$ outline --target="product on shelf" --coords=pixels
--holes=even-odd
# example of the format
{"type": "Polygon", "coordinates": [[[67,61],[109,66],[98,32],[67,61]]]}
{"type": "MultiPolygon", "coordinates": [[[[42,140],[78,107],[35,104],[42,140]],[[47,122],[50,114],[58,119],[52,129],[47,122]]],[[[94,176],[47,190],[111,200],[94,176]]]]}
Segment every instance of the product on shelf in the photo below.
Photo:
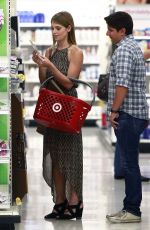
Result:
{"type": "Polygon", "coordinates": [[[0,194],[0,204],[1,204],[7,201],[7,198],[5,194],[1,193],[0,194]]]}
{"type": "Polygon", "coordinates": [[[7,150],[9,150],[7,146],[7,143],[3,140],[1,141],[0,139],[0,156],[6,156],[7,154],[7,150]]]}
{"type": "Polygon", "coordinates": [[[5,74],[5,73],[9,73],[9,67],[0,67],[0,73],[5,74]]]}
{"type": "Polygon", "coordinates": [[[7,4],[5,3],[4,5],[3,1],[4,2],[4,0],[0,0],[2,1],[0,4],[0,56],[7,56],[8,47],[7,46],[8,38],[7,29],[7,25],[8,24],[4,23],[6,19],[7,21],[7,4]],[[3,9],[2,10],[1,5],[3,5],[3,9]]]}
{"type": "Polygon", "coordinates": [[[44,23],[45,21],[45,15],[42,13],[33,13],[33,11],[18,11],[17,13],[19,17],[21,23],[44,23]]]}
{"type": "Polygon", "coordinates": [[[0,9],[0,29],[1,31],[3,24],[4,26],[4,13],[3,9],[0,9]]]}

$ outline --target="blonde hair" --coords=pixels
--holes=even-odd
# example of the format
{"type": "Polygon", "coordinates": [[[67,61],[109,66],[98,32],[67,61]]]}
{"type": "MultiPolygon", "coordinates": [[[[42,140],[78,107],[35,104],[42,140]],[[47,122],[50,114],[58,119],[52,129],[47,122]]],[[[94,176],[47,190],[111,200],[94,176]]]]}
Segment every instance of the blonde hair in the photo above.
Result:
{"type": "MultiPolygon", "coordinates": [[[[54,22],[55,22],[65,27],[66,28],[68,28],[68,26],[71,26],[71,29],[69,33],[68,34],[68,42],[70,45],[75,44],[76,44],[75,31],[74,23],[72,15],[70,13],[66,11],[62,11],[60,12],[59,12],[54,15],[53,16],[51,19],[51,23],[54,22]]],[[[55,45],[55,41],[53,37],[53,45],[55,45]]]]}

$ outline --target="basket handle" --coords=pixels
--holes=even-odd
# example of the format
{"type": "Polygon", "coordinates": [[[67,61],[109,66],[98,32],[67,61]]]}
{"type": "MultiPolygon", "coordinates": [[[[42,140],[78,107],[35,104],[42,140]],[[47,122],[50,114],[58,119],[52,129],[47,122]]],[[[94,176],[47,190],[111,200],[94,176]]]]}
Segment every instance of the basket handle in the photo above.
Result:
{"type": "Polygon", "coordinates": [[[65,94],[64,93],[60,88],[55,82],[53,79],[55,77],[51,76],[44,81],[43,82],[40,87],[40,91],[48,81],[51,80],[51,82],[57,89],[61,94],[65,94]]]}
{"type": "MultiPolygon", "coordinates": [[[[93,93],[93,89],[91,85],[81,80],[70,77],[68,78],[73,82],[78,84],[79,83],[83,84],[89,87],[90,87],[91,91],[92,89],[93,96],[92,100],[90,104],[92,106],[95,100],[95,94],[93,93]]],[[[52,76],[48,78],[41,84],[40,88],[41,90],[43,86],[44,86],[50,79],[52,83],[57,89],[61,94],[65,94],[64,93],[60,88],[55,82],[53,79],[55,77],[52,76]]],[[[77,86],[78,88],[78,85],[77,86]]]]}
{"type": "Polygon", "coordinates": [[[90,103],[91,107],[94,103],[95,99],[95,92],[94,94],[92,86],[88,83],[81,80],[70,77],[68,78],[73,82],[78,84],[79,83],[83,84],[89,87],[90,87],[91,90],[93,94],[93,99],[92,97],[91,104],[90,103]]]}

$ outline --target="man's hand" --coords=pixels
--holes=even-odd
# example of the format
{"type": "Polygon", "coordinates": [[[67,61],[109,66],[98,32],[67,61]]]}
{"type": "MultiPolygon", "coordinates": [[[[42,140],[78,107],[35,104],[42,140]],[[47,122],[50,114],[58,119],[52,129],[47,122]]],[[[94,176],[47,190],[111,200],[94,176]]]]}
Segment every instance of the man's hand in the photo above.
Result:
{"type": "Polygon", "coordinates": [[[113,128],[116,129],[117,129],[118,123],[117,121],[116,123],[116,119],[119,117],[119,113],[116,113],[112,112],[109,117],[110,122],[113,128]]]}

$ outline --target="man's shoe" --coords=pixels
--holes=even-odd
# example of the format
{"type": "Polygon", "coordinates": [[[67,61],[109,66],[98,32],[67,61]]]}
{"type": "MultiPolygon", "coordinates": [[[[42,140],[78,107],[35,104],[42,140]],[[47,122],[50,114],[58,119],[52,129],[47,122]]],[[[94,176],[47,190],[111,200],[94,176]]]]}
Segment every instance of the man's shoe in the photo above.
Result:
{"type": "Polygon", "coordinates": [[[146,182],[150,181],[150,178],[143,176],[141,176],[141,181],[146,182]]]}
{"type": "MultiPolygon", "coordinates": [[[[141,181],[144,182],[149,182],[150,180],[150,178],[146,177],[141,175],[141,181]]],[[[124,179],[124,176],[114,176],[114,179],[119,180],[124,179]]]]}
{"type": "Polygon", "coordinates": [[[115,179],[118,180],[124,179],[124,176],[114,176],[115,179]]]}
{"type": "Polygon", "coordinates": [[[139,216],[137,216],[128,212],[125,210],[121,210],[121,211],[115,214],[107,215],[106,216],[107,220],[108,220],[113,223],[130,223],[141,222],[141,217],[139,216]]]}

